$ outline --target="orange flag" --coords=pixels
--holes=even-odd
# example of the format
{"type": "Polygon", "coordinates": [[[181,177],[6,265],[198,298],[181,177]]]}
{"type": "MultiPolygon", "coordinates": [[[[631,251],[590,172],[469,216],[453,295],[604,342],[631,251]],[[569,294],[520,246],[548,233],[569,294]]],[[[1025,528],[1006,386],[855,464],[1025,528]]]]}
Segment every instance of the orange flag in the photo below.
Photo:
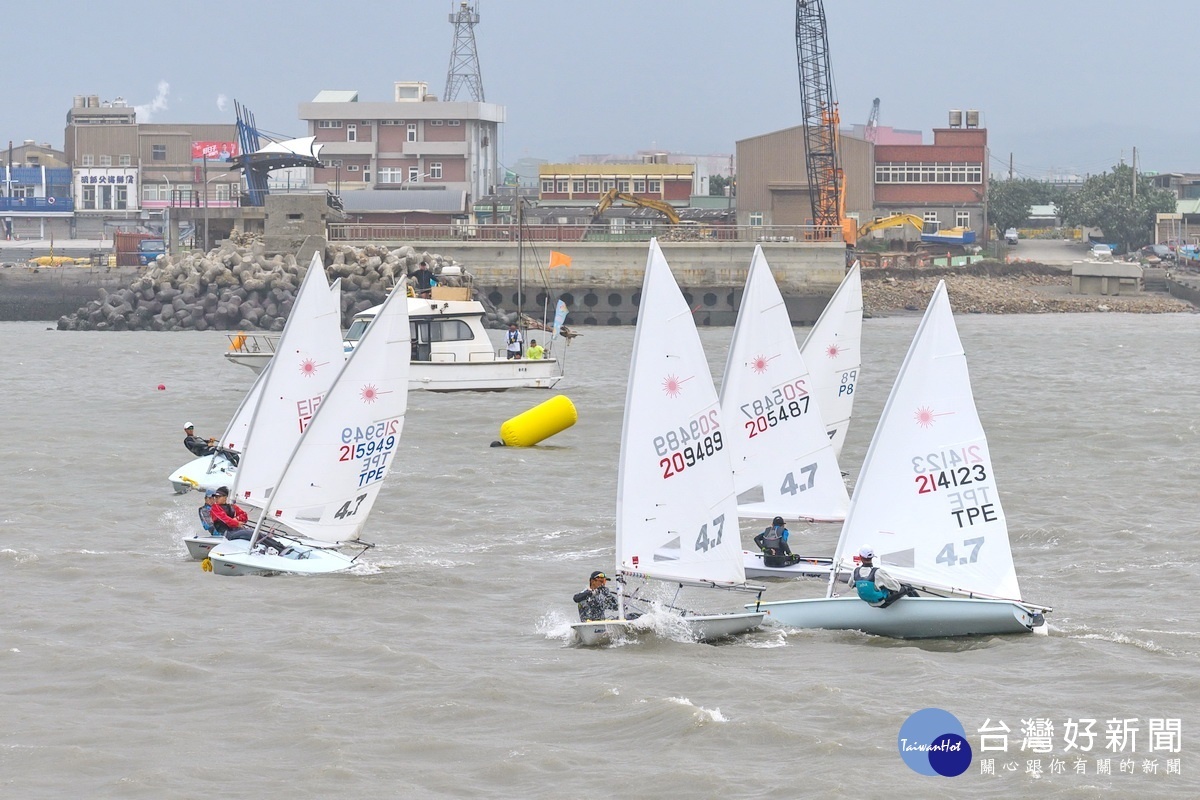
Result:
{"type": "Polygon", "coordinates": [[[564,267],[570,267],[572,260],[570,256],[556,251],[551,251],[550,253],[549,268],[564,267]]]}

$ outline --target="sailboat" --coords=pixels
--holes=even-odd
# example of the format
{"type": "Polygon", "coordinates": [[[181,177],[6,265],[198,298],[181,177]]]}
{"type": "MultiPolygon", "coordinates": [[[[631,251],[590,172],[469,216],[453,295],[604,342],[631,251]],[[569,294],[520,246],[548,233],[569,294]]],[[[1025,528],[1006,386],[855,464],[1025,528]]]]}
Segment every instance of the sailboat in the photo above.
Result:
{"type": "MultiPolygon", "coordinates": [[[[706,357],[690,310],[656,241],[651,239],[633,347],[621,437],[616,508],[616,573],[622,581],[658,581],[683,586],[745,590],[761,593],[763,588],[746,584],[741,554],[736,497],[727,440],[732,433],[723,419],[706,357]]],[[[686,612],[680,620],[695,640],[707,641],[752,630],[760,625],[764,616],[758,612],[697,615],[686,612]]],[[[580,622],[571,627],[584,645],[601,644],[629,630],[624,585],[619,593],[618,619],[580,622]]]]}
{"type": "Polygon", "coordinates": [[[988,444],[974,402],[966,360],[953,317],[944,282],[939,282],[903,363],[868,450],[834,556],[835,562],[848,561],[861,545],[871,545],[888,574],[922,592],[920,597],[905,597],[886,608],[872,606],[831,579],[827,598],[761,603],[776,623],[799,628],[850,629],[905,639],[1046,631],[1044,616],[1051,609],[1022,601],[988,444]]]}
{"type": "Polygon", "coordinates": [[[218,574],[238,575],[279,573],[317,574],[347,570],[370,545],[358,541],[385,479],[392,469],[407,407],[411,342],[406,298],[399,291],[391,294],[353,352],[340,367],[339,373],[305,427],[273,489],[262,490],[266,503],[251,541],[237,540],[223,542],[210,550],[211,569],[218,574]],[[283,553],[274,553],[259,542],[267,536],[285,546],[283,553]],[[359,549],[353,556],[337,550],[342,546],[359,549]]]}
{"type": "MultiPolygon", "coordinates": [[[[787,309],[760,245],[755,247],[730,347],[720,397],[723,418],[728,426],[727,443],[732,461],[740,519],[771,519],[777,515],[786,519],[815,522],[842,522],[849,506],[849,496],[814,391],[812,377],[797,344],[787,309]],[[761,500],[746,501],[746,494],[761,495],[761,500]]],[[[743,563],[748,575],[756,577],[828,576],[832,559],[806,556],[789,565],[767,566],[762,553],[743,551],[743,563]]]]}
{"type": "MultiPolygon", "coordinates": [[[[168,479],[177,493],[186,493],[190,488],[201,492],[223,486],[230,486],[234,481],[238,467],[234,459],[229,457],[226,451],[240,453],[245,449],[249,427],[257,408],[267,370],[258,373],[254,383],[242,400],[218,442],[220,449],[210,455],[196,458],[177,469],[168,479]]],[[[335,319],[336,342],[339,355],[342,350],[342,336],[340,326],[340,279],[331,287],[326,280],[321,283],[330,296],[330,301],[338,315],[335,319]]],[[[320,254],[314,254],[304,278],[315,268],[321,276],[326,275],[320,254]]],[[[295,314],[304,283],[302,279],[289,318],[295,314]]],[[[279,346],[284,346],[281,332],[279,346]]]]}
{"type": "Polygon", "coordinates": [[[801,346],[800,351],[811,372],[813,393],[827,427],[835,458],[840,459],[856,395],[856,386],[861,363],[861,345],[863,310],[860,263],[855,261],[801,346]]]}
{"type": "MultiPolygon", "coordinates": [[[[227,429],[223,442],[242,442],[242,455],[237,467],[220,470],[228,479],[220,485],[232,487],[230,496],[237,503],[260,510],[265,507],[271,489],[279,479],[289,455],[344,362],[341,341],[340,316],[340,280],[329,286],[320,256],[315,255],[299,288],[280,341],[277,356],[258,378],[227,429]]],[[[201,534],[184,539],[192,559],[204,559],[214,545],[225,540],[218,535],[201,534]]]]}

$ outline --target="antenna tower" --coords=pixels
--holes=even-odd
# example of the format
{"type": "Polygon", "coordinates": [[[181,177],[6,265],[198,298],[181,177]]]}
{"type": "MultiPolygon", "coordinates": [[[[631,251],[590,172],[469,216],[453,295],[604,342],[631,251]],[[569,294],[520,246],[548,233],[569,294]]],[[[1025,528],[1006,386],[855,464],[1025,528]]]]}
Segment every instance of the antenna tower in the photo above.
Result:
{"type": "Polygon", "coordinates": [[[461,0],[458,11],[449,15],[449,21],[454,25],[455,31],[445,90],[443,99],[448,102],[455,100],[460,90],[464,89],[469,93],[471,101],[484,102],[484,92],[474,33],[474,26],[479,23],[479,16],[474,7],[465,0],[461,0]]]}

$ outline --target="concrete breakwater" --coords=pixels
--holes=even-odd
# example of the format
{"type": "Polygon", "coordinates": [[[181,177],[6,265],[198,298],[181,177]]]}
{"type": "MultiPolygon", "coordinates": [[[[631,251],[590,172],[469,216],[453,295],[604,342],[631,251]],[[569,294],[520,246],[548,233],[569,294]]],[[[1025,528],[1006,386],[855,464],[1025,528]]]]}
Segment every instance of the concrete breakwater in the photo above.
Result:
{"type": "MultiPolygon", "coordinates": [[[[449,265],[469,273],[475,297],[486,307],[485,323],[500,327],[516,319],[516,308],[533,317],[562,299],[568,306],[571,325],[631,325],[636,319],[646,253],[646,242],[573,244],[573,266],[549,271],[515,245],[440,242],[437,254],[410,247],[331,245],[324,256],[330,278],[342,278],[343,326],[359,311],[382,302],[389,288],[400,283],[424,258],[444,285],[462,285],[462,280],[443,271],[449,265]]],[[[300,265],[292,255],[267,255],[260,242],[234,240],[213,251],[163,258],[121,287],[99,287],[98,297],[59,318],[58,327],[65,330],[281,330],[307,263],[300,265]]],[[[754,244],[750,243],[665,243],[663,249],[700,325],[730,325],[734,322],[754,244]]],[[[794,322],[812,324],[844,275],[844,249],[839,243],[764,245],[794,322]]],[[[539,246],[543,263],[549,251],[539,246]]]]}
{"type": "MultiPolygon", "coordinates": [[[[267,256],[259,243],[246,246],[227,244],[206,254],[189,252],[176,260],[163,258],[137,275],[124,288],[99,290],[99,298],[58,319],[59,330],[282,330],[308,264],[299,265],[293,255],[267,256]]],[[[405,246],[392,250],[376,247],[331,247],[326,255],[326,267],[330,280],[341,279],[343,328],[356,313],[383,302],[391,286],[402,285],[421,260],[426,260],[437,273],[451,262],[441,256],[405,246]]],[[[446,277],[444,283],[455,286],[459,279],[446,277]]]]}

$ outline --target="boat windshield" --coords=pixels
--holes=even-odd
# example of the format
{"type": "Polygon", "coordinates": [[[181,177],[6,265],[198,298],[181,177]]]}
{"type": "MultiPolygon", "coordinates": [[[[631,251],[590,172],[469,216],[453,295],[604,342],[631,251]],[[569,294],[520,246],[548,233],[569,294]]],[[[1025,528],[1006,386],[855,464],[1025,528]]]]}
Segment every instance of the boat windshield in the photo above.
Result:
{"type": "Polygon", "coordinates": [[[351,325],[344,336],[345,341],[355,342],[359,341],[368,326],[372,320],[371,318],[362,318],[360,317],[353,320],[351,325]]]}

